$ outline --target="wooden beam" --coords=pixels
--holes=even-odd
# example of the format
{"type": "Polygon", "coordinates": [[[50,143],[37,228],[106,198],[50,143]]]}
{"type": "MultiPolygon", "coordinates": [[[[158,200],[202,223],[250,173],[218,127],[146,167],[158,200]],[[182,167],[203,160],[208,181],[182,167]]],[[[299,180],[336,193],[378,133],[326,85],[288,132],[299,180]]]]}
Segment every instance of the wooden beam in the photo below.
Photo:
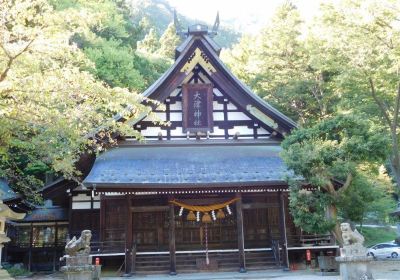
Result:
{"type": "MultiPolygon", "coordinates": [[[[168,207],[169,207],[169,242],[170,262],[170,275],[176,275],[176,254],[175,233],[175,220],[174,205],[170,203],[168,207]]],[[[173,199],[171,196],[169,200],[173,199]]]]}
{"type": "Polygon", "coordinates": [[[242,194],[240,193],[236,193],[236,198],[239,198],[236,202],[237,225],[237,232],[238,238],[237,236],[238,241],[239,261],[239,272],[241,273],[245,273],[246,271],[245,261],[244,242],[244,237],[243,220],[242,199],[242,194]]]}
{"type": "Polygon", "coordinates": [[[130,211],[133,212],[138,212],[136,213],[143,212],[154,212],[169,211],[169,207],[167,206],[136,206],[134,207],[130,207],[130,211]]]}
{"type": "Polygon", "coordinates": [[[56,263],[57,251],[58,235],[58,224],[59,223],[55,222],[55,227],[54,240],[53,257],[53,271],[56,271],[56,263]]]}
{"type": "Polygon", "coordinates": [[[126,195],[126,216],[127,218],[125,232],[125,270],[124,277],[128,277],[132,275],[133,273],[133,249],[133,241],[132,234],[133,236],[132,223],[132,211],[129,210],[132,206],[132,199],[131,195],[126,195]]]}
{"type": "Polygon", "coordinates": [[[280,238],[282,249],[282,262],[283,270],[289,270],[288,247],[287,241],[286,220],[285,199],[282,191],[278,191],[279,207],[279,218],[280,234],[280,238]]]}
{"type": "Polygon", "coordinates": [[[263,209],[274,208],[278,208],[279,206],[279,204],[277,203],[267,203],[259,202],[256,202],[252,203],[243,203],[242,205],[242,209],[263,209]]]}

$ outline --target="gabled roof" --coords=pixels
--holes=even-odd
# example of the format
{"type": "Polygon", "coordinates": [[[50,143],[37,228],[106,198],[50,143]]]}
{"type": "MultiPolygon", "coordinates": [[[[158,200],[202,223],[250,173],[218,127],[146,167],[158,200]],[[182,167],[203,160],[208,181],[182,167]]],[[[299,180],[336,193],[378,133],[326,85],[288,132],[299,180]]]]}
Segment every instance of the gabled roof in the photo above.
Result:
{"type": "Polygon", "coordinates": [[[283,136],[288,133],[297,126],[295,122],[280,112],[254,93],[236,77],[235,77],[219,58],[219,53],[220,49],[210,37],[204,34],[194,35],[189,34],[185,41],[176,50],[178,56],[174,64],[151,86],[143,93],[145,97],[162,102],[182,83],[192,69],[198,64],[209,74],[209,79],[235,102],[244,108],[255,117],[275,130],[283,136]]]}

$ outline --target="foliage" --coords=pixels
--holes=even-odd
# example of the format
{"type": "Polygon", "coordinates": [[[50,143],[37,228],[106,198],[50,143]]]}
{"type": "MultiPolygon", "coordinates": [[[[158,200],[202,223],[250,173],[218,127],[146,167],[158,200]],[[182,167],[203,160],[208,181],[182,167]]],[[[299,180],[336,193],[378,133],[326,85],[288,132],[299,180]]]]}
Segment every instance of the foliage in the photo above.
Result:
{"type": "Polygon", "coordinates": [[[160,47],[159,37],[158,36],[155,30],[156,29],[151,28],[144,38],[144,39],[138,42],[137,47],[137,48],[140,52],[150,54],[154,54],[160,47]]]}
{"type": "MultiPolygon", "coordinates": [[[[149,24],[144,17],[137,25],[133,23],[130,16],[129,10],[124,1],[120,1],[104,0],[100,1],[88,0],[54,0],[53,2],[57,9],[61,11],[68,10],[73,10],[77,12],[84,9],[97,16],[97,20],[96,24],[90,26],[86,33],[75,33],[71,39],[74,42],[83,50],[86,56],[93,62],[95,67],[86,68],[86,70],[93,74],[96,78],[101,80],[113,87],[126,87],[131,90],[142,91],[154,82],[171,63],[167,57],[160,56],[157,60],[153,59],[151,53],[144,54],[136,52],[137,43],[141,39],[149,24]],[[158,71],[151,75],[148,75],[147,68],[155,69],[162,68],[162,72],[158,71]],[[149,65],[146,67],[142,68],[143,64],[149,65]]],[[[160,48],[157,44],[156,49],[160,48]]]]}
{"type": "Polygon", "coordinates": [[[324,192],[313,192],[302,189],[298,184],[292,184],[290,187],[290,199],[289,203],[290,211],[294,219],[294,223],[302,228],[305,232],[323,234],[332,230],[335,225],[335,221],[326,216],[326,208],[330,205],[332,198],[324,192]]]}
{"type": "Polygon", "coordinates": [[[243,37],[238,44],[234,46],[231,52],[225,53],[225,59],[235,74],[253,88],[260,96],[286,114],[302,124],[312,123],[330,115],[335,108],[334,103],[338,98],[329,88],[330,77],[324,64],[315,58],[319,54],[325,54],[321,45],[318,40],[309,40],[302,35],[304,24],[296,7],[291,2],[285,2],[276,11],[271,21],[262,31],[259,35],[243,37]]]}
{"type": "Polygon", "coordinates": [[[375,130],[372,130],[369,123],[360,116],[342,114],[322,121],[312,127],[301,129],[295,131],[283,141],[282,146],[284,150],[282,154],[285,161],[288,165],[295,173],[304,177],[310,183],[314,185],[325,189],[329,192],[333,180],[346,180],[349,174],[353,174],[356,170],[357,165],[365,163],[378,163],[387,156],[388,139],[384,137],[375,130]]]}
{"type": "Polygon", "coordinates": [[[137,52],[136,55],[137,55],[137,59],[135,60],[135,64],[138,69],[141,69],[142,76],[146,85],[150,85],[155,81],[168,69],[170,65],[170,61],[168,61],[164,58],[157,56],[150,55],[150,56],[137,52]]]}
{"type": "MultiPolygon", "coordinates": [[[[310,184],[330,196],[329,206],[330,212],[330,218],[336,222],[335,233],[336,238],[340,240],[339,222],[337,218],[337,207],[342,196],[346,194],[350,187],[359,189],[360,169],[367,165],[372,169],[384,159],[387,154],[388,140],[377,132],[372,130],[370,124],[361,117],[350,115],[340,115],[324,120],[309,128],[297,129],[281,143],[284,150],[281,154],[288,167],[293,170],[295,174],[302,177],[310,184]],[[341,187],[338,191],[336,187],[337,181],[341,182],[341,187]]],[[[292,191],[291,201],[291,212],[295,213],[303,210],[296,197],[296,191],[292,191]]],[[[315,218],[312,222],[316,224],[326,222],[326,217],[319,214],[319,222],[315,218]]],[[[326,200],[316,194],[312,198],[318,199],[325,205],[326,200]]],[[[354,196],[357,192],[351,192],[354,196]]],[[[301,223],[296,224],[302,227],[301,223]]]]}
{"type": "Polygon", "coordinates": [[[138,60],[136,54],[128,47],[121,46],[121,42],[116,41],[113,39],[108,40],[99,40],[99,43],[92,47],[85,47],[84,52],[89,59],[95,63],[95,67],[89,68],[88,70],[99,79],[102,80],[112,87],[126,87],[132,90],[144,90],[147,83],[146,82],[135,64],[135,60],[138,60]]]}
{"type": "Polygon", "coordinates": [[[366,223],[377,224],[389,223],[389,213],[395,209],[396,204],[392,196],[393,190],[390,181],[386,174],[382,174],[382,170],[377,174],[371,170],[367,172],[363,171],[357,173],[359,174],[353,179],[353,182],[345,192],[341,193],[338,199],[338,207],[341,218],[346,221],[348,220],[360,224],[366,223]],[[371,176],[373,174],[376,176],[371,176]]]}
{"type": "Polygon", "coordinates": [[[391,139],[391,154],[389,158],[391,165],[391,171],[400,189],[400,160],[398,123],[400,102],[399,71],[400,51],[399,53],[400,32],[398,21],[398,13],[400,9],[400,2],[388,0],[382,1],[371,0],[365,1],[352,1],[344,1],[336,5],[329,4],[323,5],[323,14],[320,21],[322,28],[318,34],[328,45],[331,53],[337,53],[336,58],[341,64],[340,71],[337,75],[335,85],[337,89],[341,91],[344,99],[341,105],[344,109],[369,113],[369,117],[384,127],[391,139]]]}
{"type": "Polygon", "coordinates": [[[8,267],[7,271],[10,275],[10,276],[14,277],[18,277],[18,276],[22,277],[23,276],[28,276],[33,274],[25,268],[21,268],[13,266],[9,268],[8,267]]]}
{"type": "Polygon", "coordinates": [[[99,23],[99,15],[88,9],[72,9],[55,10],[44,0],[8,0],[0,2],[0,30],[2,35],[0,43],[0,124],[1,130],[0,141],[1,145],[0,154],[1,177],[5,177],[16,190],[27,195],[32,200],[37,200],[36,190],[41,187],[40,177],[36,174],[49,170],[79,181],[79,171],[74,167],[82,152],[89,150],[97,151],[114,142],[110,134],[129,134],[133,136],[140,137],[127,123],[117,122],[113,118],[117,113],[124,117],[137,116],[148,109],[140,104],[142,97],[135,93],[122,88],[111,88],[98,81],[91,74],[81,70],[94,67],[85,57],[83,52],[69,41],[74,34],[89,34],[99,23]]]}
{"type": "Polygon", "coordinates": [[[160,43],[160,47],[158,51],[157,52],[160,56],[165,57],[172,59],[176,58],[175,57],[175,50],[177,46],[181,43],[181,39],[176,34],[176,29],[173,23],[170,23],[165,31],[160,38],[159,43],[160,43]]]}
{"type": "Polygon", "coordinates": [[[393,229],[389,227],[378,227],[374,228],[368,227],[357,227],[357,230],[364,236],[365,240],[364,245],[367,247],[374,245],[378,243],[390,242],[394,240],[397,236],[396,229],[393,229]]]}

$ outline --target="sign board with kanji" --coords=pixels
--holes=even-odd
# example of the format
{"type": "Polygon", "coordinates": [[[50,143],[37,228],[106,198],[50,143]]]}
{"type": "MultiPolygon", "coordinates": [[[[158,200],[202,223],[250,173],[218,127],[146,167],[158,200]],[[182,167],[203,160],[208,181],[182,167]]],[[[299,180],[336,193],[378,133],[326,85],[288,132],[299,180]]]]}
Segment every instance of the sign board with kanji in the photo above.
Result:
{"type": "Polygon", "coordinates": [[[186,134],[186,132],[213,132],[213,84],[184,84],[182,87],[183,116],[183,130],[186,134]]]}

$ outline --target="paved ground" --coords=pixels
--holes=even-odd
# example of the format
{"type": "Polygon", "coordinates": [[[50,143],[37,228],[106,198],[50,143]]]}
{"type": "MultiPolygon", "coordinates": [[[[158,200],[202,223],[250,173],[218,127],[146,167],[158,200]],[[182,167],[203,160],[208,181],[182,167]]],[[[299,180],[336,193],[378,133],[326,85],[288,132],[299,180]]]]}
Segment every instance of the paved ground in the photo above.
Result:
{"type": "MultiPolygon", "coordinates": [[[[306,271],[284,272],[281,270],[269,270],[267,271],[254,271],[245,273],[231,272],[200,273],[190,274],[179,274],[175,276],[163,275],[148,275],[144,276],[140,275],[135,275],[131,277],[127,278],[115,277],[103,277],[100,279],[111,280],[133,279],[138,280],[229,280],[256,280],[277,279],[294,280],[298,279],[307,280],[315,280],[320,279],[331,280],[329,279],[336,280],[340,278],[337,276],[320,276],[311,271],[306,271]]],[[[37,275],[27,279],[62,279],[62,275],[58,274],[46,275],[37,275]]]]}
{"type": "MultiPolygon", "coordinates": [[[[245,273],[230,272],[183,274],[179,274],[175,276],[163,275],[149,275],[145,276],[137,275],[129,278],[113,277],[103,277],[100,279],[109,280],[120,280],[124,279],[147,280],[229,280],[266,280],[270,279],[289,280],[339,280],[340,276],[322,276],[311,270],[305,270],[285,272],[281,270],[268,270],[264,271],[252,271],[245,273]]],[[[400,261],[378,261],[373,263],[371,268],[373,276],[377,280],[400,280],[400,261]]],[[[63,279],[62,274],[58,273],[57,274],[45,275],[36,275],[27,279],[41,279],[45,280],[50,279],[63,279]]]]}

